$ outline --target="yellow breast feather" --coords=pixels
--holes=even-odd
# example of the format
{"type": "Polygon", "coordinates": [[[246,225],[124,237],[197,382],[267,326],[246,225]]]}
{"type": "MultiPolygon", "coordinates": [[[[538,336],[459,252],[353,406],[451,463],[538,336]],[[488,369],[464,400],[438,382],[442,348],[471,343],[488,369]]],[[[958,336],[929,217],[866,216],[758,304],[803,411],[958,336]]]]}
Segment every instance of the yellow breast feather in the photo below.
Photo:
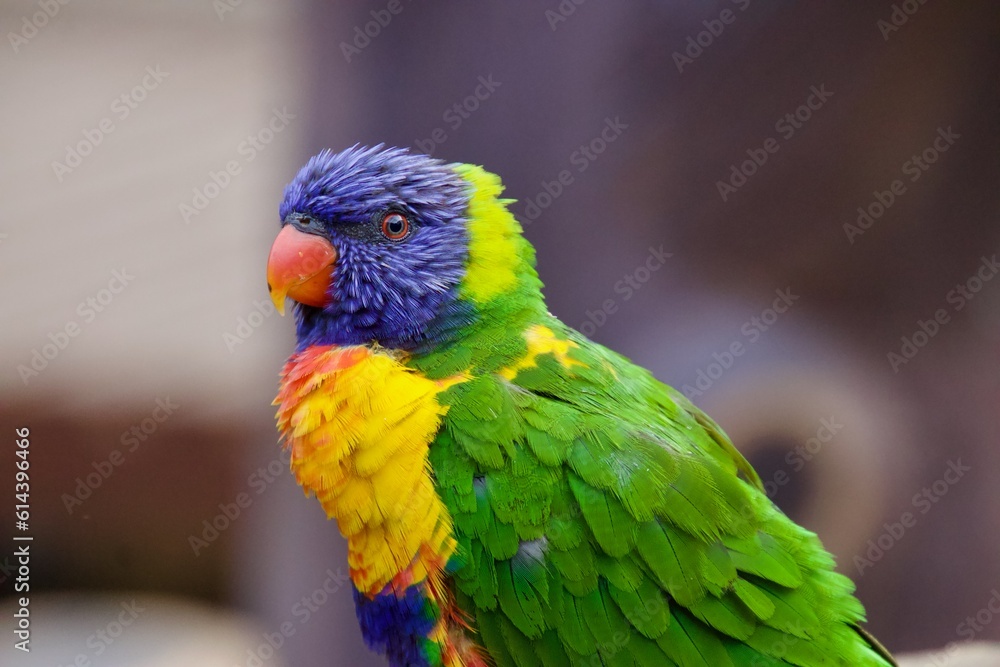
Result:
{"type": "Polygon", "coordinates": [[[281,389],[276,400],[278,425],[291,452],[291,469],[306,492],[316,494],[329,518],[335,518],[343,535],[348,539],[350,574],[357,589],[372,596],[389,586],[405,586],[439,576],[456,547],[449,514],[435,490],[429,473],[428,452],[447,407],[438,403],[436,395],[461,378],[443,382],[430,380],[402,363],[396,354],[363,346],[313,346],[293,356],[283,369],[281,389]]]}

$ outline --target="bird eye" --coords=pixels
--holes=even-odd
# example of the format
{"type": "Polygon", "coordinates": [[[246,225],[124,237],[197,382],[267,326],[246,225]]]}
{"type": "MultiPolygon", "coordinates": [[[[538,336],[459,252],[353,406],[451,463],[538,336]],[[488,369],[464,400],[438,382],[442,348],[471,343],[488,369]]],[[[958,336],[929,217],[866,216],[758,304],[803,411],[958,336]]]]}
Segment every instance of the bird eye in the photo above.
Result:
{"type": "Polygon", "coordinates": [[[401,240],[408,235],[410,228],[408,219],[400,213],[396,212],[389,212],[382,218],[381,227],[381,232],[387,239],[395,241],[401,240]]]}
{"type": "Polygon", "coordinates": [[[321,223],[316,218],[304,216],[299,219],[299,224],[303,227],[311,230],[315,230],[322,231],[323,228],[321,223]]]}

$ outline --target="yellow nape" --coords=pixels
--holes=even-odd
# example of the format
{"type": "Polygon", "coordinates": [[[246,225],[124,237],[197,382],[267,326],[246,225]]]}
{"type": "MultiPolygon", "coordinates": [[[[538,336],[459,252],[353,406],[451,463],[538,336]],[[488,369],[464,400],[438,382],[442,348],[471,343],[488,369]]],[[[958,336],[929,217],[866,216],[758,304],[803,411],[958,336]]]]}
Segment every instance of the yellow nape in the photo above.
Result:
{"type": "Polygon", "coordinates": [[[513,380],[522,369],[537,367],[539,355],[550,354],[564,367],[569,368],[576,366],[585,366],[585,364],[569,356],[570,350],[579,346],[575,342],[565,339],[558,338],[550,328],[542,325],[533,325],[524,332],[524,337],[527,343],[527,350],[524,356],[511,365],[504,368],[499,373],[508,380],[513,380]]]}
{"type": "Polygon", "coordinates": [[[278,425],[291,451],[291,468],[305,491],[316,494],[329,518],[335,518],[348,541],[350,574],[357,589],[373,595],[399,577],[416,583],[440,571],[455,549],[450,516],[437,494],[429,474],[428,451],[446,408],[437,402],[436,395],[458,380],[435,383],[403,364],[396,354],[361,346],[341,348],[326,346],[310,348],[294,356],[286,365],[278,398],[278,425]]]}
{"type": "Polygon", "coordinates": [[[524,260],[517,254],[523,249],[518,246],[522,227],[506,207],[510,200],[499,200],[503,187],[499,177],[476,165],[462,164],[456,166],[457,173],[472,186],[472,194],[468,208],[469,257],[464,285],[464,294],[477,303],[484,303],[514,286],[516,279],[515,269],[518,262],[524,260]]]}

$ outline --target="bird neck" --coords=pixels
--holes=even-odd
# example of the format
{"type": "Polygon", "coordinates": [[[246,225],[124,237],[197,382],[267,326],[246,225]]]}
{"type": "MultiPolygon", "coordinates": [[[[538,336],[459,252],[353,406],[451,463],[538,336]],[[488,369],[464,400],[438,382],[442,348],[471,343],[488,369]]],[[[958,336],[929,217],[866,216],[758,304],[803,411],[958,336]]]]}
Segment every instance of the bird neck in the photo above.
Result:
{"type": "Polygon", "coordinates": [[[534,247],[524,238],[521,226],[506,206],[513,200],[501,198],[503,187],[499,177],[477,166],[462,164],[453,167],[469,186],[469,201],[465,212],[468,250],[465,272],[452,301],[444,305],[425,331],[426,337],[412,349],[408,364],[421,370],[432,378],[446,377],[459,372],[493,372],[505,367],[524,351],[524,332],[533,325],[542,324],[550,319],[541,292],[542,284],[536,272],[534,247]]]}

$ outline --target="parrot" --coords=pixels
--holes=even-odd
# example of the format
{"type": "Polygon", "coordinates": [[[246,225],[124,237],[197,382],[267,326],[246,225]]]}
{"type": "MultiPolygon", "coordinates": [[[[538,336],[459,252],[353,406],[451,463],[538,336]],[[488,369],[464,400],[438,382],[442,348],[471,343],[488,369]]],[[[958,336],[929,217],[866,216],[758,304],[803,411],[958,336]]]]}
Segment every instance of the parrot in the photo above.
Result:
{"type": "Polygon", "coordinates": [[[889,652],[861,627],[866,617],[849,578],[839,573],[817,535],[791,521],[766,495],[758,475],[717,424],[683,395],[624,357],[589,339],[551,315],[544,300],[533,248],[511,210],[499,177],[483,168],[377,144],[315,154],[286,186],[266,269],[269,294],[282,316],[287,298],[293,303],[297,343],[280,374],[276,421],[293,476],[346,537],[350,587],[363,640],[394,667],[740,666],[894,666],[889,652]]]}

